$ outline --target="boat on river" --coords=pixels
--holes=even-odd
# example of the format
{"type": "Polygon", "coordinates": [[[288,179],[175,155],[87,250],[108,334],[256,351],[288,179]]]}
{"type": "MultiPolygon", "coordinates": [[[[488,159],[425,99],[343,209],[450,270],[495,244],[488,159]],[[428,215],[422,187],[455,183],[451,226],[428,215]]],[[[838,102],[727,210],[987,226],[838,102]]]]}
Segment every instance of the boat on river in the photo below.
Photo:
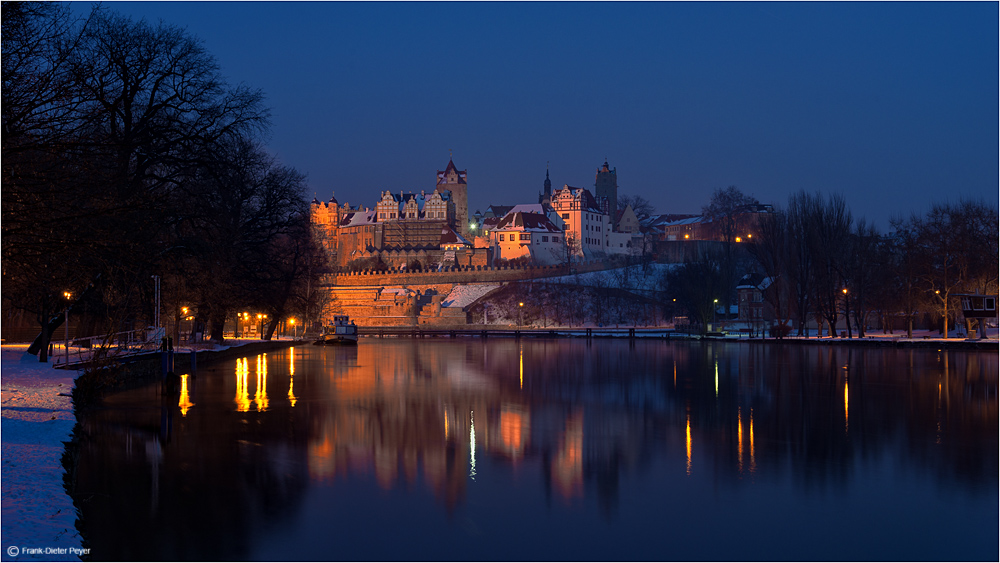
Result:
{"type": "Polygon", "coordinates": [[[316,345],[356,345],[358,340],[358,333],[356,324],[345,315],[338,315],[333,317],[333,325],[328,325],[323,327],[321,335],[314,343],[316,345]]]}

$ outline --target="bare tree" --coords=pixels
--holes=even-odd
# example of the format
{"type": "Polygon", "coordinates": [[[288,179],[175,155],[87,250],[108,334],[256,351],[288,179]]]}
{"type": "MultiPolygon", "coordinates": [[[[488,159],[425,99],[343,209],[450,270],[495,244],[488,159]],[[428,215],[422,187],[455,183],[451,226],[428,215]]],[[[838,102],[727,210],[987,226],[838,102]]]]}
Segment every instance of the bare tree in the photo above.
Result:
{"type": "Polygon", "coordinates": [[[627,206],[631,205],[634,213],[640,218],[652,216],[655,212],[655,207],[644,197],[637,195],[631,195],[619,194],[617,200],[617,210],[624,210],[627,206]]]}
{"type": "MultiPolygon", "coordinates": [[[[791,318],[794,297],[790,283],[792,276],[790,271],[794,242],[790,231],[788,214],[779,210],[763,219],[758,226],[758,236],[753,239],[748,246],[749,250],[770,280],[769,284],[763,293],[764,299],[771,305],[778,326],[786,326],[791,318]]],[[[780,336],[784,332],[780,330],[776,333],[780,336]]]]}
{"type": "Polygon", "coordinates": [[[730,186],[725,189],[716,189],[710,201],[702,210],[703,216],[710,220],[724,242],[724,252],[722,258],[722,265],[723,286],[721,290],[720,301],[728,315],[734,295],[736,282],[742,275],[738,270],[736,252],[734,245],[741,227],[741,218],[754,206],[759,204],[758,200],[752,196],[744,194],[735,186],[730,186]]]}
{"type": "Polygon", "coordinates": [[[825,318],[829,325],[829,335],[834,337],[837,323],[845,298],[844,290],[845,282],[843,273],[848,255],[847,249],[852,223],[851,215],[842,196],[832,195],[824,203],[817,198],[810,214],[810,224],[812,232],[810,252],[814,258],[813,278],[814,300],[817,312],[825,318]]]}

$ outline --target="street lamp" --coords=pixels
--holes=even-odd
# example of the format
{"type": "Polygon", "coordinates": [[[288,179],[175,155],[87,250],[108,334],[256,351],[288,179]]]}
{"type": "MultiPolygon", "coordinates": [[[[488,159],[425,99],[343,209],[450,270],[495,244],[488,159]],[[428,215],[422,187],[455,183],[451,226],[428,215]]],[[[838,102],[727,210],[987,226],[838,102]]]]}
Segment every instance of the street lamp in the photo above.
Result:
{"type": "Polygon", "coordinates": [[[716,322],[716,318],[718,299],[714,299],[713,304],[713,330],[715,330],[716,322]]]}
{"type": "Polygon", "coordinates": [[[523,308],[524,304],[523,302],[519,302],[519,330],[523,324],[523,308]]]}
{"type": "Polygon", "coordinates": [[[944,314],[942,330],[944,339],[948,339],[948,334],[949,330],[948,323],[948,315],[947,298],[940,295],[940,290],[935,290],[934,292],[937,297],[941,300],[943,304],[944,314]]]}
{"type": "Polygon", "coordinates": [[[848,288],[844,287],[842,291],[844,295],[845,303],[845,319],[847,327],[848,338],[852,338],[852,332],[850,319],[849,312],[849,293],[848,288]]]}
{"type": "Polygon", "coordinates": [[[63,294],[67,302],[65,310],[65,317],[64,321],[65,327],[65,365],[68,365],[69,359],[69,328],[68,321],[69,301],[72,296],[71,292],[65,291],[63,294]]]}

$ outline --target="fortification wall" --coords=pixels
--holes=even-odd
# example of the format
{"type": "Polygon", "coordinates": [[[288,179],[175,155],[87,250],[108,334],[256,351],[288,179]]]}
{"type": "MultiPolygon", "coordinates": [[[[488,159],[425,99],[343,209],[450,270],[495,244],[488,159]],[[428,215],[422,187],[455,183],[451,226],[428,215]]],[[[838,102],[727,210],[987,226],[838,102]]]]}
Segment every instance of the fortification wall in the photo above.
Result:
{"type": "Polygon", "coordinates": [[[440,271],[409,271],[398,269],[344,273],[326,276],[323,283],[330,286],[404,286],[488,282],[503,282],[563,276],[568,274],[604,270],[609,266],[603,260],[565,265],[539,266],[506,266],[496,267],[474,266],[446,268],[440,271]]]}

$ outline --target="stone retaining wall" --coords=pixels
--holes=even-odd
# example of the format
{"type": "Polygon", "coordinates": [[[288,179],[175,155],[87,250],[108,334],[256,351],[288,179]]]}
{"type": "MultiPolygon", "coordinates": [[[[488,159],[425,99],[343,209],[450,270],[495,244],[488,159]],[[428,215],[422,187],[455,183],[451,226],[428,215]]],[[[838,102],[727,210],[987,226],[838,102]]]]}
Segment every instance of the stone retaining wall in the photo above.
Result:
{"type": "Polygon", "coordinates": [[[336,286],[380,286],[453,283],[480,283],[514,281],[561,276],[607,269],[611,265],[601,260],[567,265],[539,266],[514,266],[488,267],[478,266],[446,268],[440,271],[408,271],[404,269],[396,269],[342,273],[326,276],[323,285],[336,286]]]}

